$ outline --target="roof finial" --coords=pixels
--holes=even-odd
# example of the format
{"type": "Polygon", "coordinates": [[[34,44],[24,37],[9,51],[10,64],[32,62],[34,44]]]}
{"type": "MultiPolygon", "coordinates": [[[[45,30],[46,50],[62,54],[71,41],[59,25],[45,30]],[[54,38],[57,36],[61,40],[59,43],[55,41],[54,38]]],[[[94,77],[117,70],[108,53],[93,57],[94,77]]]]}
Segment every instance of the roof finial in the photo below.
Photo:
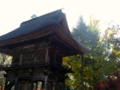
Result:
{"type": "Polygon", "coordinates": [[[33,14],[31,17],[32,19],[37,17],[37,15],[33,14]]]}

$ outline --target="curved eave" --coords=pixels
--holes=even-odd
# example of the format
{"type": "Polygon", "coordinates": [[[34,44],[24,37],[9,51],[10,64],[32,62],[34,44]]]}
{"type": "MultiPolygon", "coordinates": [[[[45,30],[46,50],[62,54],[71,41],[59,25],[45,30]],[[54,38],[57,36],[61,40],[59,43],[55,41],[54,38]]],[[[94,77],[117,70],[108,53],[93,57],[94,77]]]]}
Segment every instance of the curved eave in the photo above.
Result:
{"type": "Polygon", "coordinates": [[[57,23],[58,24],[54,24],[54,33],[63,41],[69,45],[73,48],[74,48],[77,53],[80,54],[80,53],[84,54],[90,51],[81,43],[77,41],[73,38],[71,34],[70,34],[65,30],[64,29],[61,25],[57,23]]]}

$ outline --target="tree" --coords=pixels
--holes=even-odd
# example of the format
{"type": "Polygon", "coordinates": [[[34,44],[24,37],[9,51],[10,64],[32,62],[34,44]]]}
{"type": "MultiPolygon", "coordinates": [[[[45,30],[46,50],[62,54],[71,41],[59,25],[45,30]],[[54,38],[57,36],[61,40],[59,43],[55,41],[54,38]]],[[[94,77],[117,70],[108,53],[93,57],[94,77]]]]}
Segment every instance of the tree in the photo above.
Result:
{"type": "MultiPolygon", "coordinates": [[[[119,90],[120,89],[119,84],[120,86],[120,74],[119,76],[120,72],[120,37],[116,37],[117,34],[118,36],[119,31],[118,33],[119,28],[115,28],[113,27],[111,28],[107,28],[105,31],[104,37],[103,40],[105,42],[107,42],[107,46],[109,46],[108,50],[109,50],[108,58],[109,62],[114,63],[116,68],[114,72],[111,72],[111,75],[107,76],[108,77],[97,85],[100,86],[102,84],[103,85],[105,90],[119,90]]],[[[100,89],[103,87],[98,87],[100,89]]]]}
{"type": "MultiPolygon", "coordinates": [[[[80,42],[84,44],[90,51],[91,52],[85,55],[84,56],[84,80],[85,78],[84,84],[86,89],[84,90],[89,90],[94,88],[97,82],[98,82],[102,81],[105,77],[106,76],[110,75],[115,69],[115,65],[110,61],[108,59],[108,52],[107,48],[109,48],[106,44],[106,43],[101,40],[99,29],[99,20],[94,19],[91,15],[89,25],[87,26],[84,21],[82,16],[80,18],[78,22],[76,27],[74,28],[73,29],[72,35],[80,42]]],[[[75,72],[71,74],[69,74],[70,79],[67,82],[73,89],[80,90],[82,85],[81,78],[81,70],[82,72],[81,65],[81,57],[78,57],[79,55],[75,56],[65,58],[65,64],[68,66],[72,66],[72,70],[75,72]]]]}
{"type": "MultiPolygon", "coordinates": [[[[11,64],[11,61],[12,57],[11,56],[0,53],[0,66],[11,64]]],[[[0,71],[0,86],[4,86],[5,80],[4,76],[5,72],[6,71],[0,71]]]]}

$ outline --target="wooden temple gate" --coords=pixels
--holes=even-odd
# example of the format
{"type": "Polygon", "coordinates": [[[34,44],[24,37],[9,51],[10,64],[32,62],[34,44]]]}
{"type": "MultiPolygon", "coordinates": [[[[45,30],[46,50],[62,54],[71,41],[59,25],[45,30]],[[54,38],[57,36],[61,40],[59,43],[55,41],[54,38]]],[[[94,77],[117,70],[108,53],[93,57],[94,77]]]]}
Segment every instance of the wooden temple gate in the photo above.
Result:
{"type": "Polygon", "coordinates": [[[12,90],[13,87],[14,89],[15,90],[37,90],[38,86],[42,90],[65,90],[65,85],[66,73],[72,73],[72,72],[71,68],[68,68],[62,65],[63,59],[63,57],[80,54],[83,54],[89,51],[82,45],[83,44],[77,42],[72,36],[69,30],[66,19],[65,15],[61,10],[57,10],[57,11],[52,12],[42,16],[23,22],[20,26],[20,27],[12,31],[11,32],[0,37],[0,52],[8,55],[12,56],[12,63],[10,64],[5,64],[0,67],[0,70],[4,70],[6,73],[4,76],[6,77],[5,86],[5,90],[12,90]]]}

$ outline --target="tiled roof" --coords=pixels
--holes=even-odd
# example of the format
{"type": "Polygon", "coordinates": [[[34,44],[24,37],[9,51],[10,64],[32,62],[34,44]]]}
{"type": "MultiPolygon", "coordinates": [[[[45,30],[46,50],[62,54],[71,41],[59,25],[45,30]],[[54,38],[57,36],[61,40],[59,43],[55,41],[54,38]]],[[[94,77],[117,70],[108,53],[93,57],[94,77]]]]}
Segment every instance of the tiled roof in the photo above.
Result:
{"type": "Polygon", "coordinates": [[[0,41],[1,41],[13,38],[20,36],[25,34],[30,33],[34,31],[42,28],[52,24],[60,22],[63,18],[65,14],[64,13],[63,14],[61,10],[57,10],[57,11],[52,12],[39,17],[31,19],[31,20],[26,21],[22,23],[21,23],[20,27],[4,35],[0,37],[0,41]]]}

